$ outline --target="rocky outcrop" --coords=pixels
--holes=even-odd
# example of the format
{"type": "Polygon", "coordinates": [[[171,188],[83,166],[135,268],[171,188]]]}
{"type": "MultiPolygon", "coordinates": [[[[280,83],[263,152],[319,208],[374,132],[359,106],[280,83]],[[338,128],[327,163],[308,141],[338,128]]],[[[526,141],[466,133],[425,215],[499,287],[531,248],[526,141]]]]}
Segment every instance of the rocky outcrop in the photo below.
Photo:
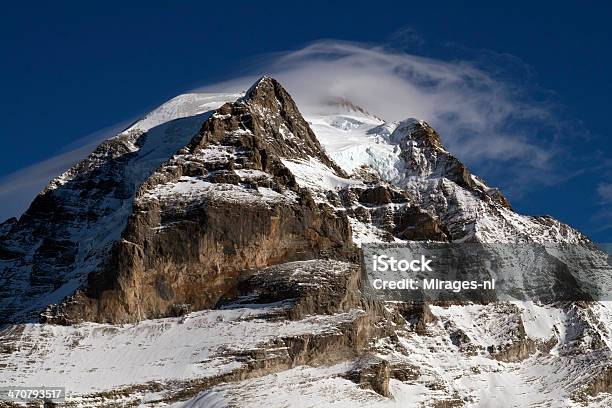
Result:
{"type": "Polygon", "coordinates": [[[55,179],[36,197],[27,211],[17,221],[11,220],[3,225],[0,237],[0,322],[28,321],[37,320],[40,312],[47,304],[58,302],[85,282],[89,273],[98,270],[107,258],[114,242],[118,241],[132,211],[133,202],[140,186],[165,161],[194,137],[211,112],[168,121],[144,130],[131,128],[100,144],[89,156],[55,179]]]}
{"type": "Polygon", "coordinates": [[[1,223],[0,224],[0,238],[3,238],[9,233],[13,226],[15,226],[18,222],[17,218],[12,217],[1,223]]]}
{"type": "Polygon", "coordinates": [[[339,264],[335,261],[312,260],[314,261],[293,262],[270,267],[257,272],[239,285],[239,295],[249,303],[270,303],[291,300],[292,305],[288,310],[288,317],[292,319],[300,319],[310,315],[339,313],[355,308],[367,307],[367,303],[362,300],[360,289],[361,267],[357,264],[339,264]]]}
{"type": "Polygon", "coordinates": [[[390,397],[389,386],[389,382],[391,375],[391,371],[389,362],[381,358],[371,355],[364,355],[354,363],[354,367],[344,375],[344,377],[354,382],[363,388],[370,389],[384,397],[390,397]]]}
{"type": "Polygon", "coordinates": [[[393,235],[398,238],[410,241],[426,241],[426,240],[447,242],[451,240],[451,234],[441,220],[415,206],[407,206],[400,209],[394,213],[394,224],[393,235]]]}
{"type": "Polygon", "coordinates": [[[488,351],[493,358],[500,361],[509,362],[520,362],[527,358],[537,351],[537,344],[534,340],[524,337],[504,346],[489,346],[488,351]]]}
{"type": "Polygon", "coordinates": [[[435,215],[422,209],[411,200],[409,196],[400,190],[379,179],[373,179],[361,187],[353,187],[342,189],[336,193],[330,194],[329,201],[339,207],[344,207],[347,216],[354,218],[365,224],[378,228],[382,234],[380,238],[385,241],[392,241],[396,239],[415,241],[423,241],[427,240],[447,242],[451,240],[451,235],[445,224],[435,215]]]}
{"type": "Polygon", "coordinates": [[[427,335],[427,325],[436,321],[436,317],[431,312],[429,305],[423,302],[394,302],[392,305],[395,311],[408,323],[409,328],[422,335],[427,335]]]}

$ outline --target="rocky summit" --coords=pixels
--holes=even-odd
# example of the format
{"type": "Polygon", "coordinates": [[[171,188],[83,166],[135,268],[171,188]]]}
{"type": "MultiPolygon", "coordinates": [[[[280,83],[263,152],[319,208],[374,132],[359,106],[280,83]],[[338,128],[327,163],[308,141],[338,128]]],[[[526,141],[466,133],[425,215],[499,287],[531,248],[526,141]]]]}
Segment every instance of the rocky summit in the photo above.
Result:
{"type": "Polygon", "coordinates": [[[104,407],[284,407],[288,406],[509,407],[612,407],[612,304],[600,301],[550,302],[393,302],[366,298],[361,291],[360,246],[367,243],[429,241],[453,243],[568,244],[601,256],[586,236],[552,218],[519,215],[499,189],[490,187],[443,147],[442,138],[425,122],[413,119],[389,123],[341,97],[303,114],[287,91],[275,80],[265,76],[242,94],[185,94],[172,99],[94,150],[89,156],[57,178],[40,193],[23,216],[0,223],[0,385],[66,385],[67,399],[53,406],[104,407]]]}

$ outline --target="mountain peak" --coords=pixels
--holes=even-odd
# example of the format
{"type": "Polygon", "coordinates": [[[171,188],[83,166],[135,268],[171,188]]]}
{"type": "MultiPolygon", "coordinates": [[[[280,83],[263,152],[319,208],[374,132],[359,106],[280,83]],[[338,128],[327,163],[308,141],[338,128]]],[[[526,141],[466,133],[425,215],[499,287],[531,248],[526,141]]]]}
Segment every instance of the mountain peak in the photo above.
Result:
{"type": "MultiPolygon", "coordinates": [[[[18,384],[72,384],[67,405],[83,406],[136,405],[211,406],[211,387],[235,393],[234,406],[245,400],[244,378],[285,391],[284,385],[341,384],[340,392],[355,406],[387,405],[385,398],[406,395],[414,402],[415,389],[422,402],[446,406],[469,401],[482,406],[479,387],[463,387],[450,377],[490,383],[490,367],[521,382],[513,392],[524,393],[539,368],[566,365],[574,375],[570,392],[609,392],[609,310],[591,308],[586,301],[564,310],[531,304],[520,310],[520,302],[417,304],[364,297],[362,271],[364,259],[356,244],[391,242],[395,247],[413,241],[505,243],[541,242],[582,244],[588,252],[591,246],[578,232],[550,218],[531,218],[514,213],[501,193],[487,185],[442,147],[439,135],[425,122],[413,119],[383,124],[346,100],[307,122],[280,82],[263,76],[244,94],[185,94],[165,103],[124,132],[107,141],[39,195],[23,218],[0,223],[0,322],[10,324],[0,334],[0,381],[18,384]],[[10,325],[34,320],[43,309],[42,322],[71,325],[85,320],[100,323],[55,329],[44,324],[10,325]],[[460,364],[439,371],[439,361],[456,361],[460,364]],[[200,392],[191,403],[178,402],[200,392]]],[[[600,265],[600,253],[576,264],[575,250],[549,252],[554,268],[533,281],[576,286],[583,284],[570,273],[570,265],[600,265]]],[[[504,279],[511,252],[503,248],[499,265],[474,264],[481,271],[504,279]]],[[[330,405],[337,396],[332,389],[312,395],[327,398],[314,405],[330,405]]],[[[255,406],[271,405],[254,397],[249,385],[246,398],[255,406]]]]}
{"type": "Polygon", "coordinates": [[[424,121],[413,118],[408,118],[397,123],[396,128],[389,137],[390,141],[394,143],[400,143],[404,141],[408,142],[413,141],[420,145],[434,148],[438,150],[445,150],[439,135],[429,124],[424,121]]]}
{"type": "Polygon", "coordinates": [[[253,99],[258,97],[264,94],[270,95],[270,92],[274,92],[278,89],[283,89],[279,82],[275,79],[269,76],[262,76],[246,91],[244,99],[253,99]]]}

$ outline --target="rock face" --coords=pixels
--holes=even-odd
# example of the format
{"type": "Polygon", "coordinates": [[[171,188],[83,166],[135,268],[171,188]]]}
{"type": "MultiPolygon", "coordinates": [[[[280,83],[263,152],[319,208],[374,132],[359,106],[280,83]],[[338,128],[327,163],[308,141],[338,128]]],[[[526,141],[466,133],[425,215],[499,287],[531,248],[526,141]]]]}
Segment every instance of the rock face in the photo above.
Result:
{"type": "Polygon", "coordinates": [[[18,307],[30,317],[55,301],[43,314],[44,322],[67,324],[85,320],[117,323],[169,316],[210,307],[236,288],[238,281],[251,270],[289,261],[319,258],[354,259],[353,230],[371,227],[384,239],[451,240],[451,233],[435,214],[420,209],[402,190],[376,177],[366,182],[351,179],[327,155],[290,96],[274,79],[264,77],[235,102],[229,102],[212,111],[168,122],[143,132],[133,128],[102,144],[92,155],[49,185],[19,222],[6,223],[5,229],[11,229],[10,239],[0,246],[5,260],[4,287],[20,290],[30,302],[22,302],[15,296],[5,298],[7,320],[18,307]],[[322,188],[308,180],[313,176],[331,180],[322,188]],[[42,229],[48,224],[57,225],[51,232],[42,229]]]}
{"type": "MultiPolygon", "coordinates": [[[[327,406],[341,399],[354,406],[387,406],[391,397],[401,406],[471,407],[492,406],[507,394],[517,396],[510,406],[571,406],[576,402],[609,407],[612,309],[604,302],[533,304],[528,302],[439,304],[373,301],[362,297],[359,245],[370,242],[432,241],[498,243],[562,243],[593,251],[592,245],[581,233],[548,217],[529,217],[514,213],[505,196],[474,175],[444,148],[440,137],[427,123],[413,119],[387,124],[346,99],[333,100],[333,113],[302,115],[291,97],[276,80],[264,77],[242,95],[180,95],[97,148],[89,157],[55,180],[37,197],[23,217],[0,223],[0,368],[0,381],[25,385],[63,382],[75,387],[71,406],[165,406],[180,402],[195,406],[203,401],[226,401],[228,406],[291,406],[297,398],[307,406],[327,406]],[[512,390],[499,394],[499,383],[512,390]],[[42,323],[34,323],[42,310],[42,323]]],[[[553,255],[563,267],[572,253],[553,255]]]]}
{"type": "Polygon", "coordinates": [[[282,159],[314,159],[331,167],[335,167],[323,152],[316,138],[300,114],[292,99],[277,82],[264,77],[239,101],[223,105],[203,125],[198,135],[146,180],[137,193],[133,210],[121,239],[115,244],[105,265],[88,276],[87,288],[48,314],[47,322],[103,321],[118,323],[172,315],[183,304],[191,310],[214,307],[224,294],[236,287],[238,280],[246,271],[288,261],[310,259],[326,256],[347,259],[351,245],[350,228],[346,216],[314,202],[309,191],[298,186],[293,175],[282,163],[282,159]]]}

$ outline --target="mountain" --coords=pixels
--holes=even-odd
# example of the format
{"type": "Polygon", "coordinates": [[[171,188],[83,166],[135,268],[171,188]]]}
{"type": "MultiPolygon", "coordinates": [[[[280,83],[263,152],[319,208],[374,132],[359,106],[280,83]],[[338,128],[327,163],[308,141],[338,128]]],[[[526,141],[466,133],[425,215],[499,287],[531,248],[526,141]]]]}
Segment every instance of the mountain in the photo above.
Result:
{"type": "MultiPolygon", "coordinates": [[[[359,246],[367,243],[422,241],[462,243],[563,244],[585,248],[595,261],[603,256],[584,235],[552,218],[517,215],[504,195],[473,174],[445,148],[439,135],[425,122],[415,119],[389,123],[343,98],[331,100],[304,114],[279,82],[264,76],[243,94],[186,94],[169,101],[112,139],[105,141],[88,157],[48,185],[19,220],[11,219],[0,225],[0,317],[3,321],[0,385],[66,385],[71,406],[387,406],[465,407],[478,406],[609,406],[612,402],[612,308],[609,303],[592,301],[539,304],[533,302],[457,303],[430,304],[373,300],[362,296],[359,246]]],[[[559,264],[571,262],[559,254],[559,264]]]]}

